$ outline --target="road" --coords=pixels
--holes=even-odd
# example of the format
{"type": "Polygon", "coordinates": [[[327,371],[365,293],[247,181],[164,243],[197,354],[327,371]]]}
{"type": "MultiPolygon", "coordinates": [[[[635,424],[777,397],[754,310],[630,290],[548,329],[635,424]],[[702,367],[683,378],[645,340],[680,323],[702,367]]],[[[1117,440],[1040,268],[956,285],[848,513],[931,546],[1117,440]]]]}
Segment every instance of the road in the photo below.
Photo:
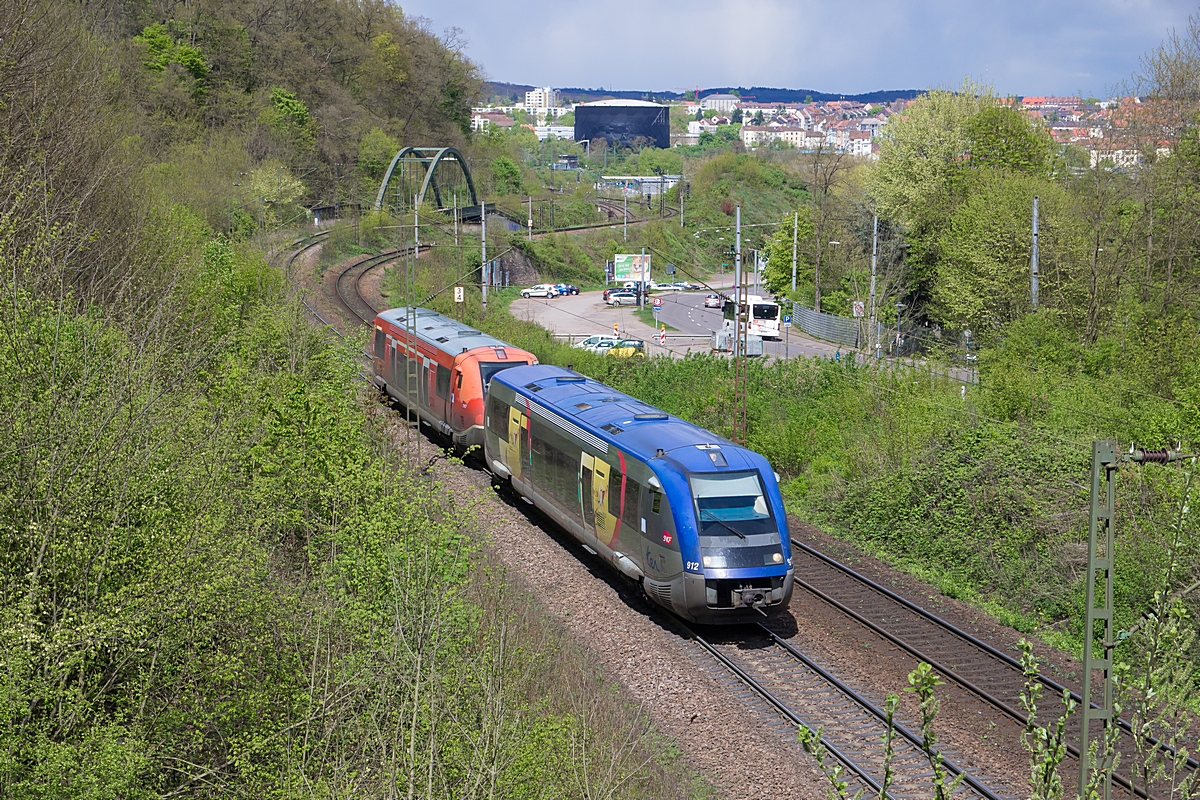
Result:
{"type": "MultiPolygon", "coordinates": [[[[679,358],[690,352],[710,352],[711,334],[722,326],[721,310],[704,308],[705,291],[673,292],[651,295],[662,300],[658,319],[677,330],[668,332],[665,346],[660,345],[656,330],[633,315],[631,307],[609,307],[603,301],[601,291],[591,291],[575,296],[548,298],[517,299],[510,307],[512,313],[519,318],[531,320],[562,336],[576,341],[597,334],[612,334],[615,322],[621,335],[646,340],[648,355],[666,353],[679,358]]],[[[798,356],[832,358],[840,351],[842,357],[848,357],[854,350],[807,336],[792,328],[780,342],[764,341],[764,354],[769,357],[786,358],[798,356]]]]}

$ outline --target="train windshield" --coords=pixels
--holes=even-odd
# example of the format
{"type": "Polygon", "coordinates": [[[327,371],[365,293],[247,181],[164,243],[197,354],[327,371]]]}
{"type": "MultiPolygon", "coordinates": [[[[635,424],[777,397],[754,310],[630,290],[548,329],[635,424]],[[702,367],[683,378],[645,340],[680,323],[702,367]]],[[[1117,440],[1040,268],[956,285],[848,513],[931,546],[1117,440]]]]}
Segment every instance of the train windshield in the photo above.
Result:
{"type": "Polygon", "coordinates": [[[523,366],[527,366],[529,362],[521,361],[515,361],[511,362],[479,362],[479,366],[482,384],[485,389],[493,376],[499,371],[514,367],[523,366]]]}
{"type": "Polygon", "coordinates": [[[744,537],[759,534],[776,532],[777,528],[758,473],[750,472],[691,474],[690,479],[693,495],[696,505],[700,536],[727,536],[744,537]]]}

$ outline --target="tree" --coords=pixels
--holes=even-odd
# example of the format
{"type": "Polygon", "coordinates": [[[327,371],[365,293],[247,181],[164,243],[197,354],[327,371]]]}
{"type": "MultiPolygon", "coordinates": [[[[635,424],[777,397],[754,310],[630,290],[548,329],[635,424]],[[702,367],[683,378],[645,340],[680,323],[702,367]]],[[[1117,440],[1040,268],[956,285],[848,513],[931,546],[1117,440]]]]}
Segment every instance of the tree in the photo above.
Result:
{"type": "Polygon", "coordinates": [[[984,108],[967,120],[966,132],[970,145],[970,159],[972,167],[1005,169],[1035,175],[1046,174],[1055,144],[1046,127],[1033,120],[1016,108],[992,105],[984,108]]]}
{"type": "Polygon", "coordinates": [[[965,196],[964,178],[971,151],[969,121],[984,108],[992,105],[990,89],[965,81],[958,91],[937,90],[922,95],[907,106],[904,112],[892,118],[881,133],[879,159],[868,175],[867,189],[881,216],[899,223],[905,230],[910,246],[908,259],[913,302],[927,303],[936,277],[940,238],[952,213],[965,196]]]}
{"type": "Polygon", "coordinates": [[[1086,263],[1086,226],[1075,210],[1075,202],[1059,185],[1043,179],[1015,172],[992,170],[981,176],[971,196],[954,211],[939,244],[943,255],[933,293],[935,317],[976,332],[982,340],[995,335],[1030,311],[1031,212],[1034,195],[1039,197],[1040,308],[1053,312],[1070,327],[1079,323],[1088,300],[1080,296],[1079,265],[1086,263]]]}
{"type": "Polygon", "coordinates": [[[494,160],[491,168],[494,188],[497,194],[502,195],[520,193],[522,189],[520,170],[517,164],[510,158],[503,156],[494,160]]]}
{"type": "Polygon", "coordinates": [[[765,121],[764,115],[761,109],[756,111],[756,112],[753,118],[753,125],[763,125],[765,121]]]}
{"type": "Polygon", "coordinates": [[[805,284],[812,285],[814,278],[813,263],[810,256],[815,232],[813,221],[814,207],[808,203],[798,207],[794,214],[785,216],[764,247],[768,258],[763,278],[768,290],[775,295],[790,294],[791,288],[793,241],[793,232],[796,234],[797,291],[801,294],[807,294],[804,290],[805,284]]]}
{"type": "Polygon", "coordinates": [[[373,182],[379,181],[382,177],[387,166],[400,148],[399,142],[378,127],[373,127],[364,135],[359,144],[357,166],[365,178],[373,182]]]}
{"type": "Polygon", "coordinates": [[[731,123],[741,123],[743,119],[743,111],[739,108],[735,108],[732,113],[731,118],[731,123]]]}

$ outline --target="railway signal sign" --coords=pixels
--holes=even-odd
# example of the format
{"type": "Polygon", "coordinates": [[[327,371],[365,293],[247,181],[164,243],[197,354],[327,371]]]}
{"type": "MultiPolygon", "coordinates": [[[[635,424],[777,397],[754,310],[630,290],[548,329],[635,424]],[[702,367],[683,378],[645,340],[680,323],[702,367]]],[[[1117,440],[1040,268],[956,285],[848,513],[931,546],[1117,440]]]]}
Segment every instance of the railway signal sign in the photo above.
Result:
{"type": "Polygon", "coordinates": [[[464,302],[464,287],[460,286],[456,286],[454,289],[454,302],[459,303],[464,302]]]}
{"type": "Polygon", "coordinates": [[[865,317],[865,301],[853,301],[853,316],[857,318],[865,317]]]}

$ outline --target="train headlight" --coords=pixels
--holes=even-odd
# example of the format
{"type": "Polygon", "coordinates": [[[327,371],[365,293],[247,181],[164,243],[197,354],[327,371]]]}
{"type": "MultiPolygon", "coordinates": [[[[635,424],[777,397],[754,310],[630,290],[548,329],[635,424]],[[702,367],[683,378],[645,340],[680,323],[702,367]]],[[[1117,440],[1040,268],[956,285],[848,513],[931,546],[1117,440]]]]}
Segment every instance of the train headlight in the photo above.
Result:
{"type": "Polygon", "coordinates": [[[772,559],[775,564],[781,564],[783,561],[783,556],[781,552],[777,552],[772,555],[772,559]]]}

